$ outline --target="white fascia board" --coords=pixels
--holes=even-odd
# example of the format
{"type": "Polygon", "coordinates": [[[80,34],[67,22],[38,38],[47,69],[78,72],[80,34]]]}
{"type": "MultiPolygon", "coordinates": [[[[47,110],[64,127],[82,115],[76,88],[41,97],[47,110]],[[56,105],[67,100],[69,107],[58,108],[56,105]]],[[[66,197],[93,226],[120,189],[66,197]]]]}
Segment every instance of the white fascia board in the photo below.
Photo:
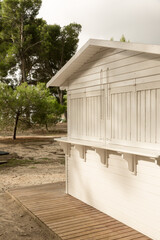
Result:
{"type": "Polygon", "coordinates": [[[47,87],[54,86],[62,86],[65,81],[76,71],[92,56],[101,48],[106,48],[121,49],[135,51],[144,52],[154,54],[160,54],[160,45],[152,45],[135,43],[125,42],[113,41],[94,39],[90,39],[70,60],[59,70],[55,76],[51,78],[51,80],[47,83],[47,87]]]}
{"type": "Polygon", "coordinates": [[[137,43],[123,42],[117,41],[113,41],[101,40],[91,39],[90,41],[92,45],[97,46],[101,46],[101,47],[122,49],[127,50],[143,52],[147,53],[156,54],[160,54],[160,45],[153,45],[137,43]]]}
{"type": "Polygon", "coordinates": [[[90,44],[90,40],[89,40],[69,61],[58,71],[56,75],[52,77],[50,81],[47,83],[47,87],[54,86],[59,86],[63,83],[59,80],[62,79],[62,74],[64,77],[66,72],[70,72],[70,69],[74,68],[73,67],[73,62],[75,66],[78,58],[79,59],[84,53],[85,51],[89,46],[90,44]]]}

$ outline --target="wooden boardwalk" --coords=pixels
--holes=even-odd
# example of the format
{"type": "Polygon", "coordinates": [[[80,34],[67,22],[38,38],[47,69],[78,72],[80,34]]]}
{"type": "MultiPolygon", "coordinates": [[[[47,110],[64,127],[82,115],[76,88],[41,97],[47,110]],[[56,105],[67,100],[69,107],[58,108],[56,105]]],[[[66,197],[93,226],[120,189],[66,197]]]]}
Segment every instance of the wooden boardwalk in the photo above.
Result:
{"type": "Polygon", "coordinates": [[[69,195],[65,194],[64,189],[64,183],[57,183],[55,184],[48,184],[37,186],[23,188],[10,191],[9,194],[32,214],[41,224],[45,224],[50,230],[57,239],[70,240],[125,240],[144,240],[151,239],[129,227],[105,214],[82,202],[69,195]]]}

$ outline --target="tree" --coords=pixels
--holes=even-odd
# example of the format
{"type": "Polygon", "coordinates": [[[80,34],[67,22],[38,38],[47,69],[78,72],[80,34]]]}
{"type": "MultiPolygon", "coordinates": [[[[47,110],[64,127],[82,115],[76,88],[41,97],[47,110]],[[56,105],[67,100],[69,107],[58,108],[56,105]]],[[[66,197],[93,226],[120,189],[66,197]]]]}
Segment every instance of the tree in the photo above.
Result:
{"type": "MultiPolygon", "coordinates": [[[[73,56],[76,51],[79,41],[78,37],[81,30],[81,25],[74,23],[61,27],[58,25],[49,25],[42,19],[36,18],[41,5],[42,0],[2,0],[0,4],[0,76],[1,81],[17,85],[27,81],[30,84],[35,84],[38,82],[46,82],[59,71],[64,64],[73,56]]],[[[55,95],[58,101],[62,104],[64,103],[63,98],[65,92],[63,92],[58,88],[52,88],[51,92],[55,95]]]]}
{"type": "MultiPolygon", "coordinates": [[[[74,23],[72,23],[62,28],[58,25],[46,25],[43,30],[42,33],[41,37],[43,40],[40,45],[40,50],[38,54],[37,64],[33,70],[32,80],[33,78],[35,82],[36,81],[43,82],[47,83],[67,62],[75,53],[77,49],[79,40],[79,34],[81,30],[81,25],[74,23]]],[[[56,97],[59,103],[64,104],[64,99],[65,91],[61,91],[59,88],[55,87],[51,89],[52,92],[56,97]]]]}
{"type": "Polygon", "coordinates": [[[5,80],[11,81],[11,79],[17,82],[17,74],[19,77],[19,83],[25,82],[28,80],[30,71],[35,61],[36,56],[36,52],[38,48],[38,44],[40,43],[40,33],[43,27],[46,23],[41,19],[35,19],[38,13],[41,5],[41,0],[3,0],[0,5],[1,10],[0,13],[1,14],[0,21],[0,51],[3,57],[0,62],[0,69],[1,77],[5,80]],[[13,77],[15,74],[15,80],[13,77]]]}
{"type": "Polygon", "coordinates": [[[75,53],[77,49],[78,45],[79,39],[78,37],[81,30],[81,25],[74,23],[72,23],[62,28],[58,25],[45,25],[42,32],[41,33],[41,39],[43,39],[43,41],[41,41],[40,46],[39,45],[40,50],[37,54],[38,60],[37,59],[37,64],[33,70],[34,71],[33,75],[33,79],[41,82],[45,82],[47,83],[53,75],[55,75],[63,66],[75,53]]]}
{"type": "Polygon", "coordinates": [[[47,129],[49,123],[55,123],[59,120],[61,115],[64,110],[63,107],[58,104],[55,97],[51,96],[49,90],[45,88],[45,85],[41,83],[36,86],[27,85],[27,83],[24,83],[14,89],[6,84],[0,82],[0,121],[1,125],[5,124],[7,126],[13,126],[13,139],[16,139],[17,128],[20,121],[21,122],[26,125],[28,125],[28,123],[35,124],[45,125],[47,129]],[[29,115],[29,120],[28,118],[29,115]]]}
{"type": "Polygon", "coordinates": [[[57,101],[55,97],[51,96],[49,89],[45,89],[45,84],[40,83],[42,84],[38,84],[36,87],[32,86],[32,89],[33,87],[35,92],[36,89],[36,94],[34,93],[34,99],[32,103],[35,103],[32,105],[31,118],[32,123],[41,125],[45,125],[47,132],[48,130],[48,125],[51,124],[55,124],[59,122],[61,118],[61,114],[64,112],[65,108],[65,106],[60,105],[57,101]]]}

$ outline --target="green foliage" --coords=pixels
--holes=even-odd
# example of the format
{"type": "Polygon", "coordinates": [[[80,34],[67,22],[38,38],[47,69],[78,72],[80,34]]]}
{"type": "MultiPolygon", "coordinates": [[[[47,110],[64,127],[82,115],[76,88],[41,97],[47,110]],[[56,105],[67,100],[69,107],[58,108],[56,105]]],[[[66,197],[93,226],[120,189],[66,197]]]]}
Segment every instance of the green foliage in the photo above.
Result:
{"type": "Polygon", "coordinates": [[[25,126],[37,124],[48,126],[48,124],[53,123],[57,123],[60,119],[61,115],[64,110],[62,106],[58,104],[56,98],[51,95],[48,89],[45,88],[45,84],[41,83],[36,86],[27,85],[27,83],[24,83],[14,89],[4,83],[0,83],[0,106],[1,104],[0,113],[0,121],[1,127],[8,126],[14,126],[14,135],[16,132],[18,123],[22,122],[25,126]]]}
{"type": "Polygon", "coordinates": [[[124,35],[122,35],[120,39],[121,42],[126,42],[126,39],[124,35]]]}
{"type": "MultiPolygon", "coordinates": [[[[125,34],[123,34],[120,39],[120,42],[127,42],[126,37],[123,35],[125,34]]],[[[114,38],[112,37],[111,36],[110,41],[114,41],[114,38]]],[[[130,42],[129,39],[128,42],[130,42]]]]}
{"type": "MultiPolygon", "coordinates": [[[[58,25],[45,25],[42,32],[41,33],[41,39],[44,39],[41,42],[39,50],[37,54],[37,63],[32,69],[32,80],[34,81],[43,82],[47,83],[67,62],[75,53],[77,49],[78,45],[79,39],[78,37],[81,30],[81,25],[74,23],[72,23],[62,28],[58,25]]],[[[55,87],[51,88],[52,95],[53,93],[56,97],[59,103],[64,104],[63,99],[63,95],[67,94],[66,93],[65,91],[61,91],[59,88],[55,87]]]]}
{"type": "Polygon", "coordinates": [[[18,69],[20,76],[20,82],[24,82],[26,81],[31,82],[35,81],[46,82],[72,57],[76,50],[78,45],[78,37],[81,30],[81,25],[74,23],[72,23],[62,28],[58,25],[48,25],[44,20],[36,18],[41,5],[41,0],[3,0],[0,5],[0,51],[1,55],[0,60],[0,76],[4,78],[11,74],[13,75],[18,69]]]}
{"type": "Polygon", "coordinates": [[[123,34],[120,39],[121,42],[131,42],[129,40],[127,41],[125,36],[123,34]]]}
{"type": "Polygon", "coordinates": [[[9,125],[13,124],[13,113],[14,115],[13,102],[14,97],[13,94],[13,89],[7,85],[1,83],[0,86],[0,116],[0,120],[1,128],[3,129],[7,126],[5,125],[9,125]]]}
{"type": "Polygon", "coordinates": [[[1,80],[5,81],[6,80],[9,82],[11,79],[17,82],[17,77],[16,72],[18,71],[19,78],[19,82],[23,82],[27,81],[27,78],[30,71],[35,60],[36,52],[38,48],[38,44],[40,40],[40,31],[43,27],[46,22],[41,19],[36,19],[39,10],[41,5],[41,0],[4,0],[1,2],[0,21],[1,25],[0,32],[0,52],[2,57],[0,60],[0,70],[1,80]],[[8,76],[12,74],[12,78],[8,76]],[[15,75],[13,78],[13,74],[15,75]]]}
{"type": "MultiPolygon", "coordinates": [[[[60,69],[75,53],[78,45],[78,37],[81,30],[81,25],[74,23],[68,25],[61,28],[59,25],[49,25],[42,19],[36,18],[41,6],[42,0],[2,0],[0,3],[0,81],[14,85],[18,85],[24,82],[31,84],[35,84],[38,82],[48,82],[60,69]]],[[[63,95],[66,93],[57,88],[52,88],[51,91],[61,104],[63,104],[63,95]]]]}
{"type": "Polygon", "coordinates": [[[58,103],[55,97],[51,96],[49,90],[45,88],[45,84],[41,84],[43,83],[39,84],[36,87],[32,86],[32,89],[34,89],[34,98],[33,103],[35,103],[31,106],[32,108],[32,115],[31,119],[33,123],[43,125],[45,125],[47,129],[48,124],[56,124],[61,119],[61,115],[64,111],[64,107],[58,103]]]}
{"type": "Polygon", "coordinates": [[[44,39],[41,42],[40,46],[39,51],[37,54],[38,59],[37,62],[36,68],[34,68],[34,72],[32,78],[38,81],[44,82],[48,82],[52,76],[56,74],[60,69],[75,53],[77,49],[79,39],[78,38],[79,34],[81,30],[81,25],[74,23],[72,23],[62,28],[58,25],[45,25],[42,32],[41,33],[41,39],[44,39]]]}

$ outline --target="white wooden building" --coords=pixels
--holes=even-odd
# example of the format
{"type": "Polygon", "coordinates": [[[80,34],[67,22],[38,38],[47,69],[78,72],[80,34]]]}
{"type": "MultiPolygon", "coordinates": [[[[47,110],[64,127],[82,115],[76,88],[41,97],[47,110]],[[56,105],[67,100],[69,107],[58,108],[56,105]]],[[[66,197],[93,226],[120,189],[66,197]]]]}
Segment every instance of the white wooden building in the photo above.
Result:
{"type": "Polygon", "coordinates": [[[71,195],[145,234],[155,240],[160,240],[160,45],[149,45],[117,42],[91,39],[86,43],[58,73],[48,82],[48,86],[59,86],[63,89],[67,89],[68,101],[68,137],[59,139],[66,155],[66,192],[71,195]]]}

